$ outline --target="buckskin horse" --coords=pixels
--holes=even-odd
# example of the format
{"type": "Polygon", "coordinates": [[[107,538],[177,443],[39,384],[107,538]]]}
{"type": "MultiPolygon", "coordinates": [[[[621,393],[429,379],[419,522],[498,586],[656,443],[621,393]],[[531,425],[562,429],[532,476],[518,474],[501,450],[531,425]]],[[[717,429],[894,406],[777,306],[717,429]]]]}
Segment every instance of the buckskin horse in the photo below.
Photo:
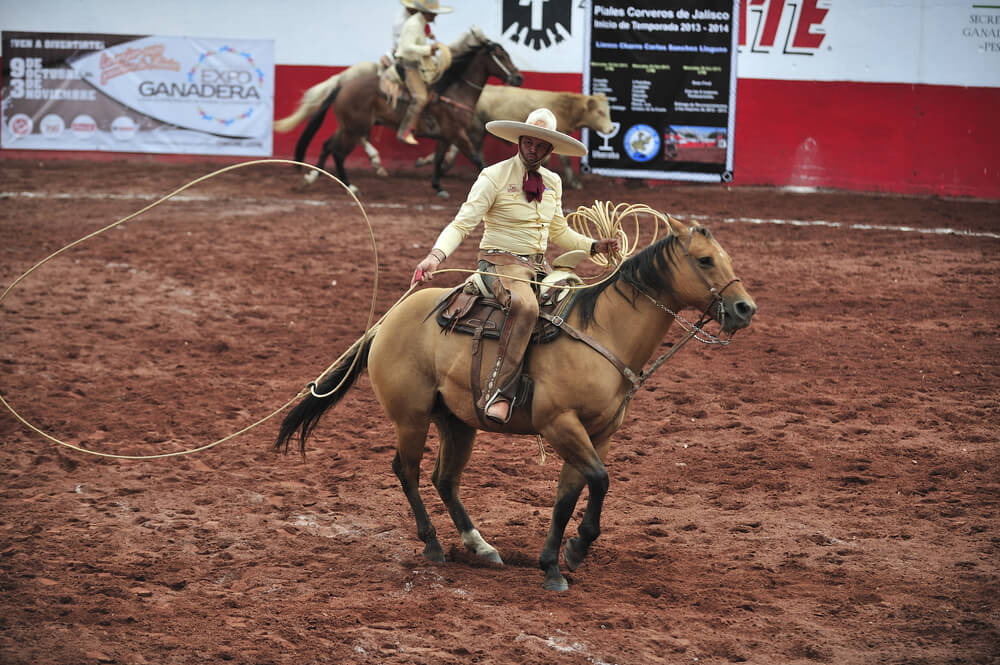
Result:
{"type": "Polygon", "coordinates": [[[729,256],[704,226],[690,227],[666,215],[672,232],[623,262],[611,279],[577,290],[574,305],[562,323],[567,333],[529,348],[524,367],[534,384],[530,408],[516,409],[508,425],[498,426],[478,418],[471,373],[474,343],[485,344],[484,356],[493,358],[496,342],[453,333],[444,335],[436,319],[430,315],[449,291],[438,288],[421,289],[404,299],[352,347],[321,382],[289,412],[282,423],[273,447],[286,450],[297,432],[301,451],[321,416],[348,392],[366,367],[376,396],[394,426],[398,445],[392,466],[412,509],[427,560],[444,562],[444,552],[418,490],[421,464],[430,423],[436,424],[440,441],[432,480],[467,548],[488,562],[503,563],[496,549],[485,541],[471,520],[459,496],[460,478],[471,456],[477,429],[542,436],[563,460],[549,531],[539,561],[546,589],[560,591],[569,588],[557,562],[565,530],[585,485],[589,495],[577,536],[567,540],[564,551],[565,566],[575,571],[599,534],[602,505],[610,483],[604,463],[612,435],[622,423],[642,369],[655,352],[681,309],[691,307],[704,313],[702,320],[714,319],[728,335],[749,325],[757,306],[734,273],[729,256]]]}
{"type": "MultiPolygon", "coordinates": [[[[328,157],[333,156],[338,178],[354,192],[344,167],[345,159],[376,124],[397,128],[402,119],[409,98],[393,100],[380,91],[379,66],[373,62],[359,63],[307,90],[295,111],[289,116],[274,122],[275,131],[290,131],[308,116],[308,122],[296,144],[295,161],[303,162],[309,143],[320,128],[327,113],[332,106],[338,129],[323,144],[316,167],[322,169],[328,157]]],[[[443,143],[435,157],[432,185],[439,196],[448,196],[440,184],[444,155],[448,145],[453,144],[481,170],[485,165],[469,138],[468,129],[474,120],[476,103],[490,75],[510,85],[520,86],[524,78],[501,45],[486,38],[477,27],[464,34],[451,48],[453,58],[451,64],[429,91],[428,102],[422,113],[415,132],[417,136],[436,139],[443,143]]]]}

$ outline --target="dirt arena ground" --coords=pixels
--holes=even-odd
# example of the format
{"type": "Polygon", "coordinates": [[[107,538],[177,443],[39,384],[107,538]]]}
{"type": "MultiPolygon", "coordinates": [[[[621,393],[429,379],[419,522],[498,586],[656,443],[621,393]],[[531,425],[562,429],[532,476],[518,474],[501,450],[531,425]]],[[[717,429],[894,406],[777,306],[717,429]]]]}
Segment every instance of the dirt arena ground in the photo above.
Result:
{"type": "MultiPolygon", "coordinates": [[[[560,462],[551,456],[543,465],[534,438],[482,435],[465,478],[463,496],[474,520],[508,563],[500,569],[470,561],[428,479],[437,438],[430,438],[422,489],[450,559],[444,566],[423,561],[412,517],[390,468],[394,437],[365,379],[321,424],[305,458],[271,452],[277,418],[199,454],[144,461],[99,458],[59,446],[27,428],[5,410],[0,419],[0,662],[12,664],[366,663],[673,664],[691,663],[976,664],[1000,662],[1000,393],[1000,203],[681,185],[636,188],[588,176],[585,190],[566,192],[567,209],[600,201],[643,203],[710,226],[761,308],[752,326],[724,348],[689,345],[642,390],[612,445],[602,535],[564,594],[545,593],[536,561],[547,529],[560,462]]],[[[342,190],[329,181],[304,190],[289,167],[242,168],[191,188],[169,203],[59,255],[21,282],[0,305],[0,393],[22,416],[52,436],[93,451],[132,455],[163,454],[207,445],[271,414],[326,368],[366,327],[375,272],[369,230],[342,190]]],[[[4,287],[56,249],[124,217],[219,164],[0,160],[0,283],[4,287]]],[[[378,245],[378,315],[402,294],[413,267],[462,200],[473,174],[449,176],[450,201],[434,198],[425,178],[406,170],[394,180],[377,179],[366,170],[355,173],[378,245]]],[[[476,243],[470,239],[448,264],[471,267],[476,243]]]]}

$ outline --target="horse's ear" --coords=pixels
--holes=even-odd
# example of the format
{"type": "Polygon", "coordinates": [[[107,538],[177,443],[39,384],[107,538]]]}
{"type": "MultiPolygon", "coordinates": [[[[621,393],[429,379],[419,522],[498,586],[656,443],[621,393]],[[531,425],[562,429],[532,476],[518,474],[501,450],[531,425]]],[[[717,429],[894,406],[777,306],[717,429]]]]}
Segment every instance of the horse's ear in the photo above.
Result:
{"type": "Polygon", "coordinates": [[[672,217],[671,215],[667,214],[666,217],[671,230],[675,234],[679,236],[685,235],[689,232],[689,228],[682,222],[672,217]]]}

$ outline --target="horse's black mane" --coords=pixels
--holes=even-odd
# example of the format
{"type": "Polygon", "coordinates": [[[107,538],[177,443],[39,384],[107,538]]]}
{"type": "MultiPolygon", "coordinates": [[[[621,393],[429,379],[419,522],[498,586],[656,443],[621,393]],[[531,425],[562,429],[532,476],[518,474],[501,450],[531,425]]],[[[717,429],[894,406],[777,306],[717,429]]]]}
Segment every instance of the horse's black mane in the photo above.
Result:
{"type": "Polygon", "coordinates": [[[576,298],[575,306],[580,313],[582,327],[586,328],[594,319],[594,310],[598,299],[606,289],[612,286],[627,299],[633,302],[638,289],[651,294],[672,289],[671,271],[676,264],[677,253],[680,249],[679,235],[671,233],[622,263],[618,272],[616,278],[579,291],[576,298]],[[628,294],[623,289],[622,284],[629,285],[628,294]]]}
{"type": "Polygon", "coordinates": [[[448,69],[443,73],[441,77],[433,86],[434,90],[440,94],[445,92],[450,86],[458,81],[465,73],[472,61],[481,50],[491,46],[493,42],[487,41],[468,49],[463,53],[454,57],[448,69]]]}

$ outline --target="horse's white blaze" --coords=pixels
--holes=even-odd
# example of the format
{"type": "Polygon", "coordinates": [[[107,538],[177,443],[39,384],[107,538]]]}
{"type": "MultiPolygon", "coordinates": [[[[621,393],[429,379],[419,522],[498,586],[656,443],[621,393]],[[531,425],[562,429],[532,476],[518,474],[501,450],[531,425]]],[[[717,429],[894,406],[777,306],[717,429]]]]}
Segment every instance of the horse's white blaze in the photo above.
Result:
{"type": "Polygon", "coordinates": [[[483,557],[492,554],[498,554],[497,550],[483,539],[480,533],[476,528],[461,534],[462,540],[466,548],[472,551],[478,556],[483,557]]]}

